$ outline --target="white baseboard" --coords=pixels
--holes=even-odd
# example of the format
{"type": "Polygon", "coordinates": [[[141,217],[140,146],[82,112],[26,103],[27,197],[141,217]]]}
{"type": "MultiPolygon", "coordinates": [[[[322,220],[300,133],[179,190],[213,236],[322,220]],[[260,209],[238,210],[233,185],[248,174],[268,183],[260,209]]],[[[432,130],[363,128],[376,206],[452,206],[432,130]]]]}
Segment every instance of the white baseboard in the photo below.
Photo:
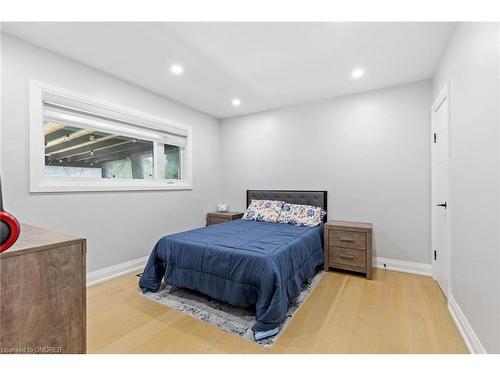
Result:
{"type": "MultiPolygon", "coordinates": [[[[91,272],[87,274],[87,287],[106,281],[143,268],[148,260],[148,255],[137,259],[91,272]]],[[[432,276],[432,268],[430,264],[411,262],[379,257],[373,257],[373,267],[378,268],[421,275],[428,276],[432,276]]]]}
{"type": "Polygon", "coordinates": [[[373,260],[373,267],[378,268],[408,273],[426,276],[432,276],[432,266],[431,264],[412,262],[393,259],[388,258],[374,257],[373,260]]]}
{"type": "Polygon", "coordinates": [[[89,287],[103,282],[143,268],[148,260],[148,256],[140,258],[98,270],[88,273],[87,274],[87,287],[89,287]]]}
{"type": "Polygon", "coordinates": [[[448,308],[468,348],[470,353],[475,354],[487,354],[478,337],[452,294],[450,294],[448,298],[448,308]]]}

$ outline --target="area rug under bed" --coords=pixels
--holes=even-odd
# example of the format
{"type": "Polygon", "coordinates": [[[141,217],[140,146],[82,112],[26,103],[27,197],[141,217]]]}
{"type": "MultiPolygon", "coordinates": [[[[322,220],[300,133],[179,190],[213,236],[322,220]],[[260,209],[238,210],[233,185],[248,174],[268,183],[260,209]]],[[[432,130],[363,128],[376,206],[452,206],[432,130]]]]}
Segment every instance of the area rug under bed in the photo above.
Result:
{"type": "Polygon", "coordinates": [[[216,300],[197,292],[182,288],[162,285],[161,289],[155,293],[149,292],[141,295],[149,299],[182,312],[197,319],[230,333],[237,335],[264,347],[270,349],[277,340],[291,320],[293,316],[315,288],[323,276],[325,271],[318,271],[310,282],[303,285],[301,292],[297,298],[290,304],[287,315],[283,323],[281,324],[279,333],[275,336],[258,341],[255,340],[253,332],[251,328],[255,322],[255,310],[232,306],[226,303],[216,300]]]}

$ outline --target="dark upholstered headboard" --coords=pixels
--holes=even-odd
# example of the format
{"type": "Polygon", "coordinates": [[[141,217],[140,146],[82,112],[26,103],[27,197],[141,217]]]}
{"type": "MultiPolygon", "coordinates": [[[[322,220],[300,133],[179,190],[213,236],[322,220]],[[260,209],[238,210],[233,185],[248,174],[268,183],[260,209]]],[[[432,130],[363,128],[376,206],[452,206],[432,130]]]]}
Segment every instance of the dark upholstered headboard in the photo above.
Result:
{"type": "MultiPolygon", "coordinates": [[[[247,208],[252,199],[267,200],[278,200],[294,204],[301,204],[321,207],[327,212],[327,191],[279,190],[247,190],[247,208]]],[[[325,215],[324,220],[326,223],[327,219],[327,215],[325,215]]]]}

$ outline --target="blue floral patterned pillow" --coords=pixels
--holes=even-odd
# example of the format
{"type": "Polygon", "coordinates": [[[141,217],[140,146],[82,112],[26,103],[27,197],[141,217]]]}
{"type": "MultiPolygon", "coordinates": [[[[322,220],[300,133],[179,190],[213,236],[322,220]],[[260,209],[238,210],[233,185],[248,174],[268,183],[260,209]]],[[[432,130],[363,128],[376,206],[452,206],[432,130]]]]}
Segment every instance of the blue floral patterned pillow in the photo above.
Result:
{"type": "Polygon", "coordinates": [[[285,223],[299,226],[303,226],[312,227],[317,226],[321,224],[326,213],[321,207],[317,207],[313,206],[284,203],[282,209],[281,213],[277,221],[279,223],[285,223]]]}
{"type": "Polygon", "coordinates": [[[252,200],[242,218],[244,220],[249,220],[276,223],[279,216],[282,210],[282,207],[284,202],[280,201],[264,200],[252,200]]]}

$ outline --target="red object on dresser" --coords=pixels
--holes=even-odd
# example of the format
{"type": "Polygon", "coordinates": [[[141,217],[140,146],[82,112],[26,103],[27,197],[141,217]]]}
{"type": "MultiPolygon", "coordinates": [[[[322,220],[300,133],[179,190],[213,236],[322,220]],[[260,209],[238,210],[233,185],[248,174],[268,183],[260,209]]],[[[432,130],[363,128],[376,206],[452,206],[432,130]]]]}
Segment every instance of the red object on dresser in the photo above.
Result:
{"type": "Polygon", "coordinates": [[[20,233],[20,225],[14,216],[4,211],[3,210],[3,205],[1,183],[0,179],[0,253],[4,252],[14,244],[18,238],[20,233]]]}
{"type": "Polygon", "coordinates": [[[4,211],[0,211],[0,222],[2,232],[7,231],[7,233],[2,233],[2,241],[4,241],[0,243],[0,254],[8,249],[15,243],[19,236],[20,232],[20,225],[16,218],[10,214],[4,211]]]}

